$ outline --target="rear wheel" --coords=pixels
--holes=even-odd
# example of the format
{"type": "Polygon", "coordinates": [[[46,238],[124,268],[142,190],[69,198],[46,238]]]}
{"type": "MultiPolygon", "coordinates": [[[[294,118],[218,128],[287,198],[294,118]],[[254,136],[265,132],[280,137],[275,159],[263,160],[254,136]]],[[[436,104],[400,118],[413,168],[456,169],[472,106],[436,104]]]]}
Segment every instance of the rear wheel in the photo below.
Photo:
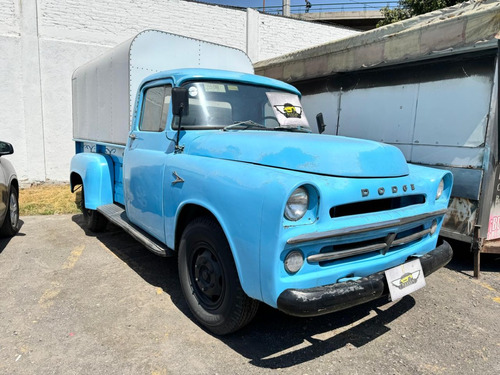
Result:
{"type": "Polygon", "coordinates": [[[18,192],[15,186],[11,186],[9,194],[9,198],[8,207],[4,221],[3,225],[0,229],[0,236],[5,237],[9,237],[13,236],[18,233],[20,228],[19,215],[19,211],[18,192]]]}
{"type": "Polygon", "coordinates": [[[249,298],[242,289],[230,249],[224,234],[218,223],[208,217],[201,217],[190,223],[185,230],[181,238],[178,257],[180,282],[183,293],[190,309],[200,323],[215,334],[223,335],[236,331],[250,322],[255,315],[258,307],[258,301],[249,298]]]}
{"type": "Polygon", "coordinates": [[[81,195],[81,199],[80,208],[83,214],[85,224],[88,229],[93,232],[101,232],[105,230],[107,225],[107,220],[101,213],[96,210],[90,209],[85,208],[85,199],[83,186],[82,185],[81,195]]]}

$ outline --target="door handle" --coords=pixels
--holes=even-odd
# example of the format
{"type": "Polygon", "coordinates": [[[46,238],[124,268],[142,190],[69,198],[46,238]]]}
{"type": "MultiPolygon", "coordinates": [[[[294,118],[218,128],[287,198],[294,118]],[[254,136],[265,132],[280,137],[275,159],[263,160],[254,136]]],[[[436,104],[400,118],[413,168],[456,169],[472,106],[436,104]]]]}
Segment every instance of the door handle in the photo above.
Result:
{"type": "Polygon", "coordinates": [[[130,133],[129,136],[130,139],[134,140],[138,137],[133,133],[130,133]]]}

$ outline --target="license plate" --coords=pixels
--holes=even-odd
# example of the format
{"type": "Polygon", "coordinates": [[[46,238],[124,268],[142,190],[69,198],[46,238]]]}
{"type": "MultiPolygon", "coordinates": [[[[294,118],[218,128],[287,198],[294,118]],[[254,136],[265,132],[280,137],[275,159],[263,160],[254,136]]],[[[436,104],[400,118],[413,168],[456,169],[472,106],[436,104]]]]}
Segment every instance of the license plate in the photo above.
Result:
{"type": "Polygon", "coordinates": [[[389,288],[391,300],[394,301],[399,299],[425,286],[425,279],[419,258],[385,271],[385,274],[389,288]]]}

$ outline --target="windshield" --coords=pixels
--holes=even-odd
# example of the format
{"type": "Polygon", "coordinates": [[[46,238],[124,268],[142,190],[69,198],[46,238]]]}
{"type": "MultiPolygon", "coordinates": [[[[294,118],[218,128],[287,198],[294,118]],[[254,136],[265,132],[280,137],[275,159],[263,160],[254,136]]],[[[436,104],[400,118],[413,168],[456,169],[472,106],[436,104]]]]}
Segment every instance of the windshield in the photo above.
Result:
{"type": "MultiPolygon", "coordinates": [[[[182,117],[181,127],[185,129],[207,129],[220,128],[226,130],[271,130],[310,131],[307,121],[302,109],[299,98],[296,94],[265,87],[232,82],[213,81],[209,82],[188,82],[182,86],[188,89],[189,105],[188,114],[182,117]]],[[[179,118],[176,116],[173,128],[177,128],[179,118]]]]}

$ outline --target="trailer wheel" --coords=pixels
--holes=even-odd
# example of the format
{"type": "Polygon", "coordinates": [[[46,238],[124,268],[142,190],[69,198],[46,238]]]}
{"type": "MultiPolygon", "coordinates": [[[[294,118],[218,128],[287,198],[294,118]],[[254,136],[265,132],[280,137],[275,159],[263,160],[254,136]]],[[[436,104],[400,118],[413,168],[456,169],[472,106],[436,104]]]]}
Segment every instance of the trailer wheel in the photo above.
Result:
{"type": "Polygon", "coordinates": [[[11,186],[9,196],[8,208],[6,214],[2,227],[0,229],[0,237],[11,237],[18,233],[20,228],[19,213],[19,209],[18,192],[15,186],[11,186]]]}
{"type": "Polygon", "coordinates": [[[189,224],[183,233],[180,241],[178,263],[181,288],[191,311],[199,322],[213,333],[220,335],[228,334],[238,330],[250,322],[255,315],[258,307],[258,301],[249,298],[242,289],[232,255],[226,238],[218,223],[208,217],[200,217],[189,224]]]}
{"type": "Polygon", "coordinates": [[[86,208],[85,205],[84,189],[82,185],[81,195],[80,208],[83,214],[84,219],[86,227],[93,232],[101,232],[105,230],[107,225],[107,220],[101,213],[96,210],[86,208]]]}

